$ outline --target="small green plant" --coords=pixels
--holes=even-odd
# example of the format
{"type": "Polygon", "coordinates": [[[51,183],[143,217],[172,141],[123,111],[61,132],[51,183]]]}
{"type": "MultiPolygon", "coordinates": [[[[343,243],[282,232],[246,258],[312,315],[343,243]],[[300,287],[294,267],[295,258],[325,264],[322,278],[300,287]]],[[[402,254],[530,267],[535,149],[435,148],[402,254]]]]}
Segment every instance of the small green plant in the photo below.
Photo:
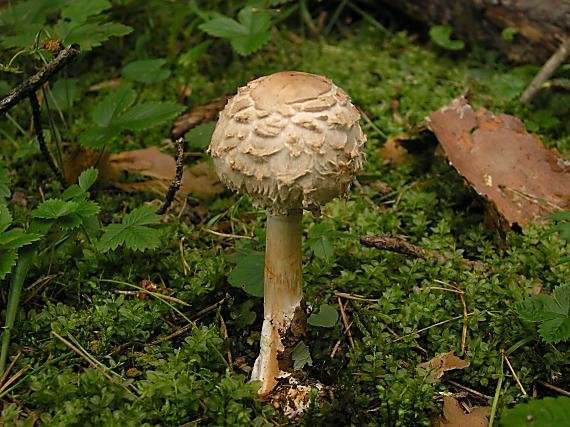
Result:
{"type": "Polygon", "coordinates": [[[459,51],[464,49],[465,45],[463,41],[459,40],[452,40],[451,37],[453,31],[452,27],[445,25],[438,25],[430,28],[429,35],[431,39],[435,44],[444,49],[452,51],[459,51]]]}
{"type": "Polygon", "coordinates": [[[532,296],[519,303],[515,309],[521,319],[540,323],[538,330],[541,337],[546,343],[556,343],[566,340],[570,338],[570,283],[557,286],[554,291],[553,296],[541,295],[532,296]]]}
{"type": "Polygon", "coordinates": [[[238,21],[224,16],[218,16],[205,22],[198,27],[211,36],[222,38],[229,41],[233,49],[239,54],[243,56],[249,55],[262,47],[265,43],[269,41],[271,34],[269,30],[271,25],[270,16],[266,11],[254,8],[250,6],[246,6],[238,12],[238,21]]]}
{"type": "Polygon", "coordinates": [[[160,102],[150,102],[140,103],[133,106],[136,98],[136,91],[129,85],[123,85],[110,93],[98,103],[91,114],[91,119],[97,125],[84,131],[81,135],[79,140],[82,146],[96,149],[101,148],[112,142],[123,132],[127,130],[136,131],[150,128],[170,120],[183,111],[184,107],[172,101],[160,102]]]}

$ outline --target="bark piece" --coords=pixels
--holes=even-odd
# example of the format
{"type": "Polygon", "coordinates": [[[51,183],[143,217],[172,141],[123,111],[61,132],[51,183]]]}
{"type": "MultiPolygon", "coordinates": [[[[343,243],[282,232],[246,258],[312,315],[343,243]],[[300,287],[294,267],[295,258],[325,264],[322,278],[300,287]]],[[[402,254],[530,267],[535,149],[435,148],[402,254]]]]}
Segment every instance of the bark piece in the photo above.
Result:
{"type": "Polygon", "coordinates": [[[570,208],[570,162],[563,159],[553,150],[548,150],[537,136],[526,132],[523,124],[518,118],[504,114],[495,115],[484,108],[475,110],[462,95],[427,117],[428,128],[436,135],[449,161],[468,183],[487,203],[492,213],[497,213],[501,224],[512,226],[516,224],[523,227],[535,222],[554,212],[570,208]]]}

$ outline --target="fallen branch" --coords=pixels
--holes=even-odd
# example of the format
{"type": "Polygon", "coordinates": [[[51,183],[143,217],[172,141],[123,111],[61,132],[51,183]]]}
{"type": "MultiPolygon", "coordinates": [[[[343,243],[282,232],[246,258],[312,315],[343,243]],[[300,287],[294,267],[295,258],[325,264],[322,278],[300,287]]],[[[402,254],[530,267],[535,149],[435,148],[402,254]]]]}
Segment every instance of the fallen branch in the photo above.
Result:
{"type": "MultiPolygon", "coordinates": [[[[411,243],[400,237],[383,236],[379,235],[373,236],[368,235],[366,236],[362,236],[360,240],[361,244],[370,247],[374,247],[378,249],[388,250],[393,252],[424,259],[432,259],[439,262],[446,262],[453,259],[453,257],[425,249],[411,243]]],[[[480,262],[461,258],[462,263],[472,268],[484,270],[489,269],[486,265],[480,262]]]]}
{"type": "Polygon", "coordinates": [[[10,91],[0,102],[0,116],[1,116],[22,100],[30,96],[55,74],[76,57],[80,52],[80,47],[76,44],[72,44],[59,52],[53,60],[48,63],[35,74],[10,91]]]}
{"type": "Polygon", "coordinates": [[[543,83],[548,80],[561,64],[563,64],[570,54],[570,37],[567,37],[556,51],[546,62],[540,71],[533,79],[530,84],[523,93],[520,98],[520,102],[524,104],[530,102],[532,99],[540,89],[543,83]]]}
{"type": "Polygon", "coordinates": [[[65,186],[66,184],[64,176],[62,172],[56,165],[51,154],[48,149],[44,138],[43,133],[41,122],[40,106],[35,92],[31,92],[29,95],[29,98],[31,106],[34,131],[36,135],[40,149],[46,160],[49,166],[52,170],[61,183],[65,186]]]}
{"type": "Polygon", "coordinates": [[[185,141],[182,136],[176,140],[178,150],[177,152],[175,176],[168,189],[162,206],[158,209],[157,214],[161,215],[165,213],[168,209],[173,201],[177,191],[180,189],[183,175],[185,141]]]}

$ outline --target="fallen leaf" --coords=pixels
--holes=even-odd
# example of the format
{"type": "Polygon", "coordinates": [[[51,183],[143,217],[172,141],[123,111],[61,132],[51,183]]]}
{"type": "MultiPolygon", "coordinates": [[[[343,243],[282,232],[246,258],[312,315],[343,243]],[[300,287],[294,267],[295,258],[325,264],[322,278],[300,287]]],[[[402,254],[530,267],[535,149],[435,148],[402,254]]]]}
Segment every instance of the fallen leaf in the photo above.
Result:
{"type": "Polygon", "coordinates": [[[489,406],[472,408],[469,413],[464,412],[458,401],[454,397],[448,396],[444,396],[443,409],[443,417],[437,417],[433,420],[432,425],[434,427],[485,427],[489,426],[488,417],[491,411],[489,406]]]}
{"type": "Polygon", "coordinates": [[[542,219],[554,212],[570,208],[570,161],[566,161],[554,150],[549,150],[543,145],[538,136],[527,133],[522,122],[514,116],[503,114],[494,114],[483,108],[475,110],[462,95],[426,118],[429,129],[433,131],[442,147],[450,163],[468,183],[487,203],[493,217],[495,211],[499,218],[495,223],[511,227],[516,224],[522,227],[542,219]]]}
{"type": "Polygon", "coordinates": [[[218,114],[224,107],[228,100],[232,96],[221,96],[205,104],[194,106],[191,111],[180,116],[176,120],[173,128],[171,132],[173,136],[173,139],[177,139],[184,135],[187,131],[200,124],[208,122],[213,120],[217,120],[218,114]]]}
{"type": "Polygon", "coordinates": [[[405,136],[398,136],[394,137],[391,137],[386,140],[382,148],[377,150],[378,155],[387,161],[395,165],[401,165],[407,163],[410,159],[410,155],[405,148],[403,148],[398,142],[405,136]]]}
{"type": "Polygon", "coordinates": [[[462,359],[454,355],[452,350],[451,352],[443,353],[438,355],[430,360],[430,361],[419,364],[418,367],[423,369],[430,370],[430,375],[435,378],[441,378],[446,371],[457,369],[462,369],[468,367],[471,363],[462,359]]]}
{"type": "Polygon", "coordinates": [[[114,181],[119,178],[115,173],[115,171],[110,170],[108,160],[109,155],[105,154],[101,155],[100,153],[89,149],[78,149],[69,156],[67,158],[64,165],[65,177],[66,181],[70,184],[76,183],[81,173],[90,167],[95,167],[99,169],[98,180],[101,181],[114,181]]]}
{"type": "MultiPolygon", "coordinates": [[[[154,179],[141,182],[118,183],[114,184],[124,190],[145,190],[161,193],[165,192],[175,175],[176,163],[174,157],[164,153],[157,147],[151,147],[145,149],[128,151],[110,155],[108,161],[111,169],[118,177],[121,171],[134,172],[154,179]]],[[[191,193],[204,196],[208,196],[222,192],[224,188],[214,171],[207,162],[201,162],[190,166],[185,166],[179,192],[183,194],[191,193]]]]}

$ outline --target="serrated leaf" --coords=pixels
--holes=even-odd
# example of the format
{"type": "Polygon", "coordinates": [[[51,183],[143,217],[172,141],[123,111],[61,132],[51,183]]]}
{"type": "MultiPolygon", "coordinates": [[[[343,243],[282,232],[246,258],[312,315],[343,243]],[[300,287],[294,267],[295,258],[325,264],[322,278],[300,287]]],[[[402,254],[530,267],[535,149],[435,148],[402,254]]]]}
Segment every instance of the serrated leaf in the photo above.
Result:
{"type": "Polygon", "coordinates": [[[135,130],[143,130],[157,125],[172,119],[183,111],[185,107],[175,102],[168,101],[166,102],[152,102],[139,104],[129,109],[114,122],[116,126],[124,129],[135,130]]]}
{"type": "Polygon", "coordinates": [[[158,82],[159,81],[164,80],[170,76],[171,72],[170,70],[162,68],[166,63],[166,59],[149,59],[147,60],[139,60],[131,62],[124,67],[122,71],[122,76],[128,80],[146,83],[158,82]]]}
{"type": "Polygon", "coordinates": [[[8,228],[11,224],[13,220],[13,219],[11,214],[6,205],[0,205],[0,232],[2,232],[8,228]]]}
{"type": "Polygon", "coordinates": [[[270,36],[269,28],[270,26],[270,17],[267,12],[259,10],[255,10],[250,6],[244,8],[239,12],[238,17],[239,22],[233,19],[226,17],[218,17],[201,24],[199,28],[211,35],[225,39],[229,41],[236,52],[241,55],[248,55],[259,49],[264,44],[269,40],[270,36]]]}
{"type": "Polygon", "coordinates": [[[107,127],[111,125],[113,121],[135,101],[136,93],[132,87],[128,85],[122,85],[110,93],[97,104],[91,115],[92,120],[101,127],[107,127]]]}
{"type": "Polygon", "coordinates": [[[332,244],[330,240],[326,237],[319,237],[317,238],[309,239],[306,241],[316,257],[326,260],[331,259],[334,254],[334,249],[332,244]]]}
{"type": "Polygon", "coordinates": [[[33,216],[37,218],[49,219],[53,219],[60,218],[75,212],[78,206],[76,202],[70,201],[65,201],[58,199],[49,199],[44,202],[40,204],[37,208],[32,211],[33,216]]]}
{"type": "Polygon", "coordinates": [[[553,344],[566,340],[570,337],[570,320],[569,316],[564,318],[559,318],[551,319],[547,320],[540,324],[539,329],[539,335],[543,338],[545,342],[553,344]]]}
{"type": "Polygon", "coordinates": [[[444,25],[438,25],[430,28],[429,33],[430,38],[439,46],[445,49],[454,51],[458,51],[463,49],[465,45],[463,41],[459,40],[452,40],[451,35],[453,31],[452,27],[444,25]]]}
{"type": "Polygon", "coordinates": [[[121,37],[130,33],[134,30],[132,27],[113,22],[108,22],[104,23],[89,23],[73,28],[64,39],[64,44],[67,45],[74,43],[80,44],[82,52],[87,52],[100,45],[112,37],[121,37]]]}
{"type": "Polygon", "coordinates": [[[124,245],[128,248],[134,250],[143,251],[147,249],[154,249],[160,245],[159,234],[157,230],[143,226],[157,221],[161,217],[155,213],[155,209],[147,206],[143,206],[134,210],[130,213],[124,216],[121,224],[110,224],[103,229],[104,233],[99,242],[98,249],[102,252],[106,252],[110,250],[114,250],[120,245],[124,245]]]}
{"type": "Polygon", "coordinates": [[[570,315],[570,283],[560,285],[555,288],[553,294],[555,299],[561,310],[561,312],[567,315],[570,315]]]}
{"type": "Polygon", "coordinates": [[[207,148],[210,143],[213,132],[217,122],[209,122],[197,126],[188,131],[185,135],[185,139],[189,148],[202,149],[207,148]]]}
{"type": "Polygon", "coordinates": [[[313,362],[310,354],[310,350],[308,346],[304,342],[300,341],[293,349],[291,354],[294,362],[293,369],[297,371],[303,369],[307,365],[312,367],[313,362]]]}
{"type": "Polygon", "coordinates": [[[133,210],[133,211],[123,217],[122,223],[126,225],[145,225],[154,223],[160,220],[161,216],[156,213],[156,208],[148,206],[143,206],[133,210]]]}
{"type": "Polygon", "coordinates": [[[80,216],[79,215],[74,213],[74,214],[67,215],[62,217],[58,219],[57,224],[59,226],[64,230],[67,231],[72,230],[80,226],[82,221],[80,216]]]}
{"type": "Polygon", "coordinates": [[[13,229],[5,232],[0,233],[0,246],[3,249],[17,249],[38,240],[42,237],[40,234],[31,233],[27,233],[21,229],[13,229]]]}
{"type": "Polygon", "coordinates": [[[228,282],[235,287],[240,288],[250,295],[257,297],[263,297],[264,271],[264,254],[259,252],[252,252],[240,258],[228,277],[228,282]]]}
{"type": "Polygon", "coordinates": [[[531,400],[527,402],[518,404],[512,408],[505,409],[500,421],[502,427],[542,427],[567,426],[570,419],[570,398],[562,396],[557,397],[548,397],[538,400],[531,400]]]}
{"type": "Polygon", "coordinates": [[[4,279],[11,270],[16,263],[17,257],[18,259],[18,254],[16,250],[0,250],[0,280],[4,279]]]}
{"type": "Polygon", "coordinates": [[[100,207],[96,202],[88,200],[82,200],[77,202],[78,206],[75,213],[83,218],[91,216],[96,215],[100,212],[100,207]]]}
{"type": "Polygon", "coordinates": [[[84,191],[88,191],[91,186],[96,182],[98,175],[98,169],[91,167],[82,172],[78,179],[78,183],[80,188],[84,191]]]}
{"type": "Polygon", "coordinates": [[[323,304],[318,307],[318,312],[317,310],[313,311],[307,320],[307,323],[312,326],[329,328],[334,327],[338,321],[339,315],[335,305],[323,304]]]}
{"type": "Polygon", "coordinates": [[[90,0],[88,1],[72,1],[64,8],[62,10],[61,16],[77,24],[80,24],[86,21],[88,17],[97,15],[111,7],[111,3],[107,0],[90,0]]]}
{"type": "Polygon", "coordinates": [[[516,310],[518,314],[523,320],[534,321],[536,322],[550,319],[558,317],[556,314],[563,315],[560,308],[554,299],[546,295],[536,295],[528,298],[516,305],[516,310]]]}

